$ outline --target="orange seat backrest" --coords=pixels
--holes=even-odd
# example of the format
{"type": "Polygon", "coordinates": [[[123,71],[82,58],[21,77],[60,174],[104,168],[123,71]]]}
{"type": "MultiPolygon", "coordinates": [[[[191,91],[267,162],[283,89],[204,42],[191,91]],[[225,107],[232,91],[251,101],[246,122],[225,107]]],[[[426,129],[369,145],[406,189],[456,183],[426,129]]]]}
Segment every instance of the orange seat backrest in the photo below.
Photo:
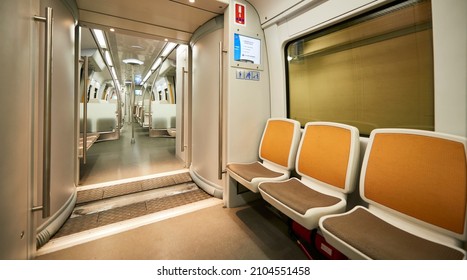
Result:
{"type": "Polygon", "coordinates": [[[308,123],[305,128],[305,132],[302,138],[297,157],[297,171],[300,175],[310,177],[311,179],[320,181],[339,189],[342,192],[348,192],[354,190],[349,188],[348,181],[348,168],[355,168],[356,161],[350,158],[359,155],[359,145],[358,140],[359,134],[356,128],[339,124],[325,123],[308,123]]]}
{"type": "Polygon", "coordinates": [[[293,168],[293,158],[296,155],[290,155],[293,150],[294,137],[297,137],[297,130],[299,138],[299,124],[292,121],[277,119],[269,119],[266,125],[265,131],[264,131],[260,147],[260,151],[259,155],[261,159],[269,161],[289,169],[293,168]]]}
{"type": "Polygon", "coordinates": [[[465,235],[467,189],[467,168],[465,146],[465,140],[458,141],[438,136],[433,132],[423,132],[412,130],[373,130],[370,140],[362,169],[361,185],[361,196],[371,204],[375,203],[392,209],[422,221],[461,235],[465,235]]]}

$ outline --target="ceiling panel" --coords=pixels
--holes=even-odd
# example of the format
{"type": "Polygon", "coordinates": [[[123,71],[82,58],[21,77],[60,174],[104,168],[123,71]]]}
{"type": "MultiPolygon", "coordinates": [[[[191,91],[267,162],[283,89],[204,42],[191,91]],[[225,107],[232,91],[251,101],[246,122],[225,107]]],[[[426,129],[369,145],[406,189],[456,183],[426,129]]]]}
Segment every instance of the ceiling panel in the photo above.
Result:
{"type": "Polygon", "coordinates": [[[141,60],[144,64],[140,66],[134,66],[135,75],[143,78],[154,62],[164,46],[166,42],[157,40],[116,33],[110,33],[108,36],[110,48],[114,59],[118,63],[116,71],[121,74],[121,80],[123,81],[131,79],[132,67],[123,63],[123,60],[131,58],[141,60]]]}
{"type": "Polygon", "coordinates": [[[120,0],[77,0],[78,8],[80,12],[80,19],[90,23],[94,23],[104,25],[111,27],[113,22],[120,20],[133,21],[141,25],[151,25],[157,27],[166,28],[176,32],[192,33],[201,25],[224,11],[227,5],[224,1],[206,0],[198,0],[192,4],[187,0],[140,0],[136,1],[120,0]]]}
{"type": "Polygon", "coordinates": [[[212,12],[218,14],[222,14],[226,7],[228,6],[229,2],[228,0],[196,0],[195,3],[190,3],[189,1],[185,0],[171,0],[169,1],[175,2],[179,4],[186,5],[200,9],[212,12]]]}
{"type": "MultiPolygon", "coordinates": [[[[123,63],[123,59],[134,58],[143,62],[143,66],[134,66],[135,75],[144,76],[150,68],[166,43],[166,40],[178,43],[188,43],[194,31],[204,23],[224,12],[229,2],[228,0],[196,0],[194,4],[186,0],[140,0],[136,1],[120,0],[76,0],[79,12],[79,23],[86,28],[98,28],[105,32],[118,77],[121,84],[126,80],[131,79],[131,67],[123,63]],[[110,28],[114,28],[116,30],[111,33],[110,28]]],[[[83,32],[82,41],[82,49],[94,45],[93,38],[83,32]]],[[[169,58],[175,60],[175,51],[169,58]]]]}

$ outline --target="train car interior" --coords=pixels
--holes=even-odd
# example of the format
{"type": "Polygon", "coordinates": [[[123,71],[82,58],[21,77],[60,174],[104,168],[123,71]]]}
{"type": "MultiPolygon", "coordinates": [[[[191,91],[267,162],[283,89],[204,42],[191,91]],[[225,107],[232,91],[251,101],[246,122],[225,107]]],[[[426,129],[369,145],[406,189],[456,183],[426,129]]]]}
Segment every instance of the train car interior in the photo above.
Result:
{"type": "Polygon", "coordinates": [[[0,23],[3,41],[0,52],[3,61],[0,121],[6,132],[0,139],[1,164],[0,189],[0,260],[364,260],[465,260],[467,256],[467,37],[467,0],[140,0],[49,0],[31,1],[1,0],[0,23]]]}

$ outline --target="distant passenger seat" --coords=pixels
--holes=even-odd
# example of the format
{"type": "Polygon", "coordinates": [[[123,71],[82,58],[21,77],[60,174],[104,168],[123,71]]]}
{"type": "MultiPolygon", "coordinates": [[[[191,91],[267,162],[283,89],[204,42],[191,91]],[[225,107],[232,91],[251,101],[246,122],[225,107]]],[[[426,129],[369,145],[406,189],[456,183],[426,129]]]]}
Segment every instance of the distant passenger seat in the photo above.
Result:
{"type": "Polygon", "coordinates": [[[258,194],[258,183],[265,181],[277,181],[289,178],[291,170],[294,168],[294,164],[296,153],[300,139],[301,130],[300,123],[294,120],[283,118],[272,118],[267,121],[260,144],[259,151],[259,158],[262,160],[249,163],[229,163],[227,166],[227,171],[230,177],[253,192],[258,194]]]}
{"type": "Polygon", "coordinates": [[[466,253],[462,248],[462,241],[466,241],[467,174],[466,138],[427,131],[403,129],[374,129],[371,134],[363,162],[360,183],[360,195],[369,205],[368,209],[359,205],[347,213],[325,216],[320,219],[319,225],[327,242],[352,259],[383,259],[387,260],[402,259],[466,259],[466,253]]]}
{"type": "Polygon", "coordinates": [[[343,124],[327,122],[311,122],[306,124],[305,129],[299,147],[296,162],[296,170],[302,179],[293,178],[279,182],[264,182],[259,185],[259,190],[263,198],[282,213],[309,230],[317,228],[320,217],[326,214],[341,213],[346,210],[346,194],[355,190],[359,159],[359,130],[355,127],[343,124]]]}

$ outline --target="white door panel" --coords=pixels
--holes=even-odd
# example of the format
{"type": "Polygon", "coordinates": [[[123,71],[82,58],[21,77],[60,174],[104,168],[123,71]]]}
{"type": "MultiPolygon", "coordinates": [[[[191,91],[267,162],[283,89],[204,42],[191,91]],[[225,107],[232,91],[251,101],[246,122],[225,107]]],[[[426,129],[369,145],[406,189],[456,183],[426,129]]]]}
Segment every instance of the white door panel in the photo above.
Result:
{"type": "Polygon", "coordinates": [[[207,186],[203,187],[210,193],[223,191],[223,180],[218,180],[218,168],[219,154],[218,152],[219,140],[219,43],[223,37],[223,29],[218,29],[205,35],[197,41],[193,48],[193,67],[192,72],[193,78],[192,101],[192,162],[191,169],[207,186]]]}

